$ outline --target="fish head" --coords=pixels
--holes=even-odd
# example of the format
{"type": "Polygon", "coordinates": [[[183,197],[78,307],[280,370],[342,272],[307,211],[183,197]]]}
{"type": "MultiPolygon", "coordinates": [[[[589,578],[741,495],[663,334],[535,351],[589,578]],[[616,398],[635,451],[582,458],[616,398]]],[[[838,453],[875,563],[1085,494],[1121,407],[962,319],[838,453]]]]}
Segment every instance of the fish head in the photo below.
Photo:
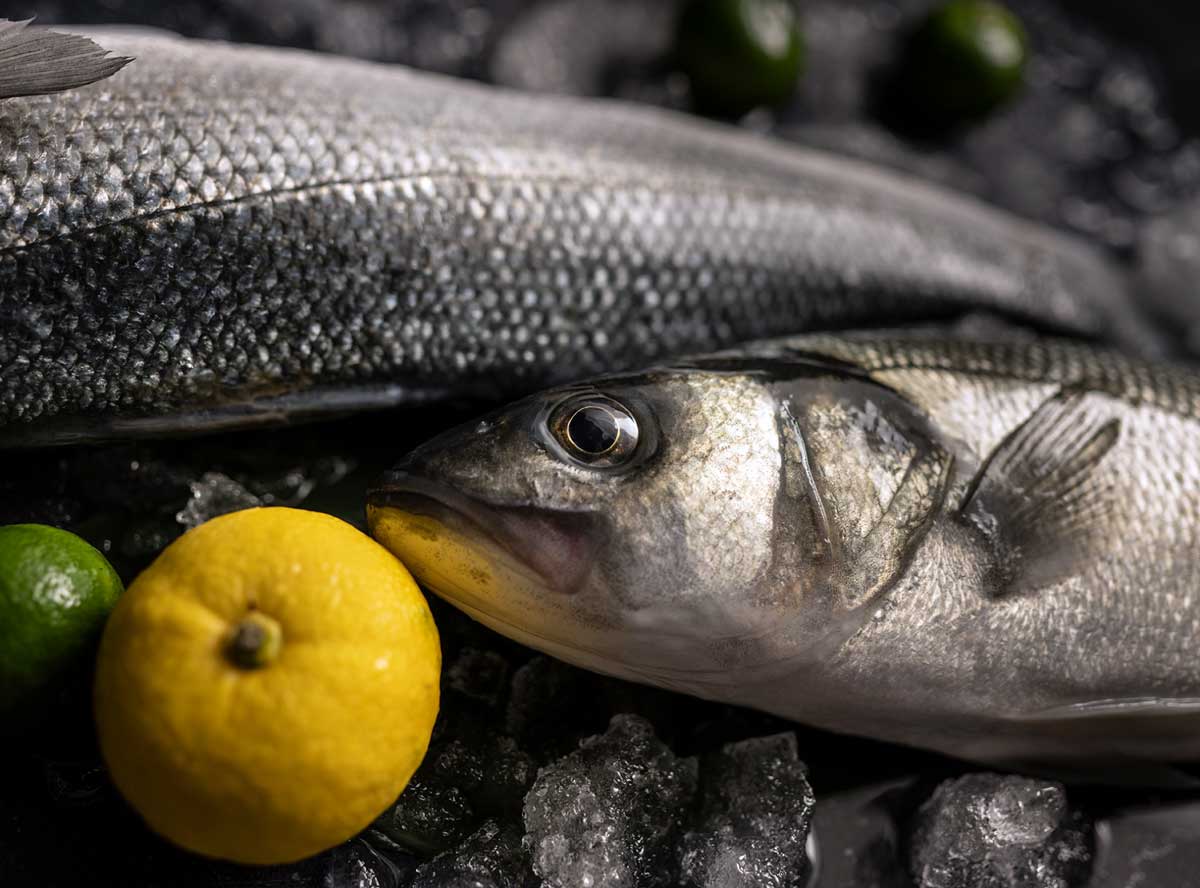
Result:
{"type": "Polygon", "coordinates": [[[747,375],[664,369],[562,388],[534,396],[442,435],[413,451],[381,479],[368,496],[372,533],[405,562],[424,586],[506,635],[589,669],[674,687],[685,676],[724,668],[736,655],[740,638],[761,633],[775,615],[758,580],[771,571],[781,461],[775,400],[769,388],[747,375]]]}
{"type": "MultiPolygon", "coordinates": [[[[719,699],[752,671],[801,668],[799,661],[823,655],[815,639],[853,624],[862,610],[836,587],[855,571],[841,559],[880,523],[887,503],[906,476],[908,456],[883,451],[908,445],[871,412],[870,388],[835,378],[804,379],[784,389],[764,374],[687,366],[619,376],[539,394],[435,438],[403,458],[369,493],[368,515],[373,535],[407,564],[422,585],[508,637],[589,669],[719,699]],[[806,426],[814,445],[805,450],[806,426]],[[893,488],[881,499],[878,486],[893,488]]],[[[867,573],[896,554],[866,555],[867,573]]]]}

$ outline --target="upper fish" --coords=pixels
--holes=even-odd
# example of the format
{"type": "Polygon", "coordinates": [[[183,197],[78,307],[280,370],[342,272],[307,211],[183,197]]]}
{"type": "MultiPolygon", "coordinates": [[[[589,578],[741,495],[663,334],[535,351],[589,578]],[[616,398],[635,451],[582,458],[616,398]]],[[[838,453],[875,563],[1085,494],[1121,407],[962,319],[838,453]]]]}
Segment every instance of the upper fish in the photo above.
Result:
{"type": "Polygon", "coordinates": [[[979,341],[856,334],[790,339],[550,390],[437,438],[408,455],[369,493],[371,527],[427,587],[503,634],[584,667],[725,702],[752,706],[807,723],[1012,767],[1047,766],[1123,776],[1149,774],[1149,763],[1200,757],[1200,374],[1068,343],[979,341]]]}
{"type": "MultiPolygon", "coordinates": [[[[1132,303],[1124,275],[1087,246],[971,200],[862,165],[669,112],[602,101],[522,94],[392,67],[305,53],[186,40],[156,33],[95,30],[91,35],[130,64],[93,85],[0,102],[0,444],[21,445],[249,423],[454,396],[501,397],[565,380],[768,336],[856,325],[909,322],[980,310],[1149,352],[1162,345],[1132,303]]],[[[20,67],[6,69],[11,93],[20,93],[20,67]]]]}

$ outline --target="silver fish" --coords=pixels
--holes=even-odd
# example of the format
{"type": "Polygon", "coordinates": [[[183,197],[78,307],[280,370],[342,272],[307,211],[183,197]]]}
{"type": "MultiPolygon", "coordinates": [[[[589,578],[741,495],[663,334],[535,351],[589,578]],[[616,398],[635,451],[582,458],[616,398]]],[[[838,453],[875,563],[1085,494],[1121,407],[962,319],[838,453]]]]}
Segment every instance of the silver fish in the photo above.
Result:
{"type": "Polygon", "coordinates": [[[0,444],[22,445],[258,422],[457,396],[499,397],[582,376],[784,333],[936,318],[978,309],[1151,352],[1162,345],[1128,297],[1125,275],[1087,246],[961,197],[868,167],[664,111],[607,102],[521,94],[397,68],[295,51],[242,47],[102,29],[93,33],[107,48],[137,61],[99,83],[53,95],[0,101],[0,444]]]}
{"type": "Polygon", "coordinates": [[[912,334],[882,338],[859,335],[791,338],[635,374],[613,376],[536,395],[416,449],[369,494],[373,534],[407,563],[421,582],[473,617],[516,640],[587,668],[712,699],[750,706],[825,728],[922,747],[981,762],[1093,769],[1200,757],[1200,374],[1063,342],[966,342],[912,334]]]}

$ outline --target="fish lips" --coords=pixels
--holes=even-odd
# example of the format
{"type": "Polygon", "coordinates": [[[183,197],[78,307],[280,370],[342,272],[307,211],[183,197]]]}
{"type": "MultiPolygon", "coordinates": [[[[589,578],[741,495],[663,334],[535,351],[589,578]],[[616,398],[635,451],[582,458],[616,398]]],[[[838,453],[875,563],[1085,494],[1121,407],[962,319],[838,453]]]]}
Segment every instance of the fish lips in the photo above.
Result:
{"type": "Polygon", "coordinates": [[[600,542],[600,521],[592,513],[551,510],[525,504],[497,504],[464,493],[444,483],[405,471],[393,471],[386,474],[368,493],[368,505],[391,508],[407,514],[429,518],[453,530],[461,537],[497,547],[518,563],[532,570],[540,578],[542,586],[564,594],[574,594],[583,588],[592,572],[600,542]]]}

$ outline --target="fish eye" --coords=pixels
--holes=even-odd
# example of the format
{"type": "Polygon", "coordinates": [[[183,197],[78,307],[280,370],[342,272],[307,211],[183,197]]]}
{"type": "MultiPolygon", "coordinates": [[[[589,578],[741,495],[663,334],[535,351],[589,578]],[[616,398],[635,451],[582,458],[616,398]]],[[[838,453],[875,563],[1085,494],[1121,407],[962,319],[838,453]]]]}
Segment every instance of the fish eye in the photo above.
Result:
{"type": "Polygon", "coordinates": [[[586,395],[567,400],[553,410],[548,420],[549,429],[554,438],[570,458],[591,467],[612,467],[624,464],[632,457],[637,447],[639,432],[637,420],[626,407],[613,399],[597,395],[586,395]]]}

